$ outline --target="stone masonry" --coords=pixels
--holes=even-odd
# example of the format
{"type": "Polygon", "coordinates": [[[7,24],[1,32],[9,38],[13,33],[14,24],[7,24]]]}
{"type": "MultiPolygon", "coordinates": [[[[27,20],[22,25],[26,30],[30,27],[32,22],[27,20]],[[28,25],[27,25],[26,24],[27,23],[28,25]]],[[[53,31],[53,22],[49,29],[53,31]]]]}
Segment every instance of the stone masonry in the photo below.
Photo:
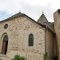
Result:
{"type": "Polygon", "coordinates": [[[59,42],[60,38],[60,33],[59,28],[60,30],[59,26],[60,28],[60,20],[59,22],[60,18],[60,15],[58,11],[54,13],[54,23],[48,22],[44,14],[42,14],[40,20],[39,18],[39,22],[34,21],[33,19],[24,14],[20,13],[17,14],[5,20],[0,22],[0,59],[7,60],[12,60],[16,54],[21,55],[19,56],[24,56],[26,60],[44,60],[44,56],[47,52],[47,60],[53,60],[54,58],[54,57],[58,56],[58,59],[60,60],[60,40],[59,42]],[[29,38],[30,33],[31,35],[32,33],[34,37],[34,41],[33,46],[28,46],[29,42],[28,44],[29,38]],[[4,36],[6,36],[7,34],[8,38],[6,38],[8,42],[7,49],[6,48],[5,46],[4,48],[4,44],[6,44],[6,42],[4,42],[4,36]],[[6,54],[2,54],[2,51],[3,53],[6,49],[7,53],[6,54]],[[4,26],[7,25],[9,26],[5,29],[4,26]],[[2,49],[5,48],[5,50],[2,49]]]}

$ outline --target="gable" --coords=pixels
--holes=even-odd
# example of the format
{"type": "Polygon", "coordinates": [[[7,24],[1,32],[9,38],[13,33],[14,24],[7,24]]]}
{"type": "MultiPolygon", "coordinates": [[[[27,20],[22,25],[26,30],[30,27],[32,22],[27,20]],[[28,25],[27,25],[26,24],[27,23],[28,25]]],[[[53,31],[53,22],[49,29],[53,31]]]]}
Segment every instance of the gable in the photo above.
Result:
{"type": "MultiPolygon", "coordinates": [[[[22,19],[22,20],[24,23],[24,19],[28,20],[26,22],[26,24],[29,20],[34,26],[37,26],[41,28],[43,28],[42,25],[41,25],[28,16],[25,14],[19,12],[19,13],[16,14],[4,20],[0,21],[0,23],[2,23],[10,21],[17,20],[17,21],[21,19],[22,19]]],[[[20,20],[20,22],[21,22],[21,21],[20,20]]],[[[23,24],[23,23],[22,23],[22,24],[23,24]]]]}

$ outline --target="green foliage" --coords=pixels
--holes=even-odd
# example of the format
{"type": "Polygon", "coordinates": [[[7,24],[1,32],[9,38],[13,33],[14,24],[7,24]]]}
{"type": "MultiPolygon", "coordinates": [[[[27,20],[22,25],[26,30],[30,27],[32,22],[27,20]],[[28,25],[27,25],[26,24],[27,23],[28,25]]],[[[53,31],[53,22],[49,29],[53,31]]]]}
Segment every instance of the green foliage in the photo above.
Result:
{"type": "Polygon", "coordinates": [[[45,53],[44,56],[44,60],[47,60],[47,53],[45,53]]]}
{"type": "Polygon", "coordinates": [[[20,56],[21,55],[16,55],[15,54],[14,59],[11,60],[25,60],[25,58],[20,56]]]}

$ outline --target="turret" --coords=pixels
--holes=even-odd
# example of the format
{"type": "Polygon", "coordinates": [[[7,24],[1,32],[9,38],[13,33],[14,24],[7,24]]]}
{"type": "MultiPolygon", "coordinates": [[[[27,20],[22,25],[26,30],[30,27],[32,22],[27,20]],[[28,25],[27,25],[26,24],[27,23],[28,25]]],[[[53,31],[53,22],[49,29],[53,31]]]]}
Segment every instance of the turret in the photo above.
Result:
{"type": "Polygon", "coordinates": [[[57,44],[58,54],[58,60],[60,60],[60,9],[58,9],[54,14],[54,25],[56,36],[57,40],[57,44]]]}

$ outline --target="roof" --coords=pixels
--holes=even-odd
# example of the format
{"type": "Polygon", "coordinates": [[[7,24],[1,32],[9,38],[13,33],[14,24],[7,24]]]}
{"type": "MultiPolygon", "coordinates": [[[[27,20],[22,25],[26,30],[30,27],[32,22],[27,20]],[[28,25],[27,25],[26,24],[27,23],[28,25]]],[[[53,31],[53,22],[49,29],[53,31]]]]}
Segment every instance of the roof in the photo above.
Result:
{"type": "Polygon", "coordinates": [[[37,22],[41,22],[41,23],[45,22],[49,22],[48,21],[44,14],[42,14],[39,18],[37,22]]]}
{"type": "Polygon", "coordinates": [[[46,26],[52,31],[54,32],[54,23],[52,22],[48,22],[48,21],[44,14],[42,14],[40,18],[39,16],[39,19],[36,21],[39,23],[46,26]]]}
{"type": "Polygon", "coordinates": [[[45,22],[41,24],[48,26],[47,27],[54,32],[54,23],[52,22],[45,22]]]}
{"type": "Polygon", "coordinates": [[[20,12],[4,20],[0,21],[1,22],[9,21],[10,20],[17,17],[25,15],[26,14],[24,14],[20,12]]]}
{"type": "Polygon", "coordinates": [[[53,33],[54,31],[54,27],[53,26],[54,24],[50,22],[49,23],[44,14],[41,15],[41,19],[40,17],[37,22],[33,19],[28,16],[27,15],[20,12],[4,20],[0,21],[0,23],[3,22],[11,20],[14,18],[22,16],[26,16],[39,25],[45,28],[46,28],[46,25],[53,33]],[[40,20],[41,20],[41,21],[40,22],[40,20]],[[42,20],[43,20],[43,21],[42,22],[42,20]]]}

